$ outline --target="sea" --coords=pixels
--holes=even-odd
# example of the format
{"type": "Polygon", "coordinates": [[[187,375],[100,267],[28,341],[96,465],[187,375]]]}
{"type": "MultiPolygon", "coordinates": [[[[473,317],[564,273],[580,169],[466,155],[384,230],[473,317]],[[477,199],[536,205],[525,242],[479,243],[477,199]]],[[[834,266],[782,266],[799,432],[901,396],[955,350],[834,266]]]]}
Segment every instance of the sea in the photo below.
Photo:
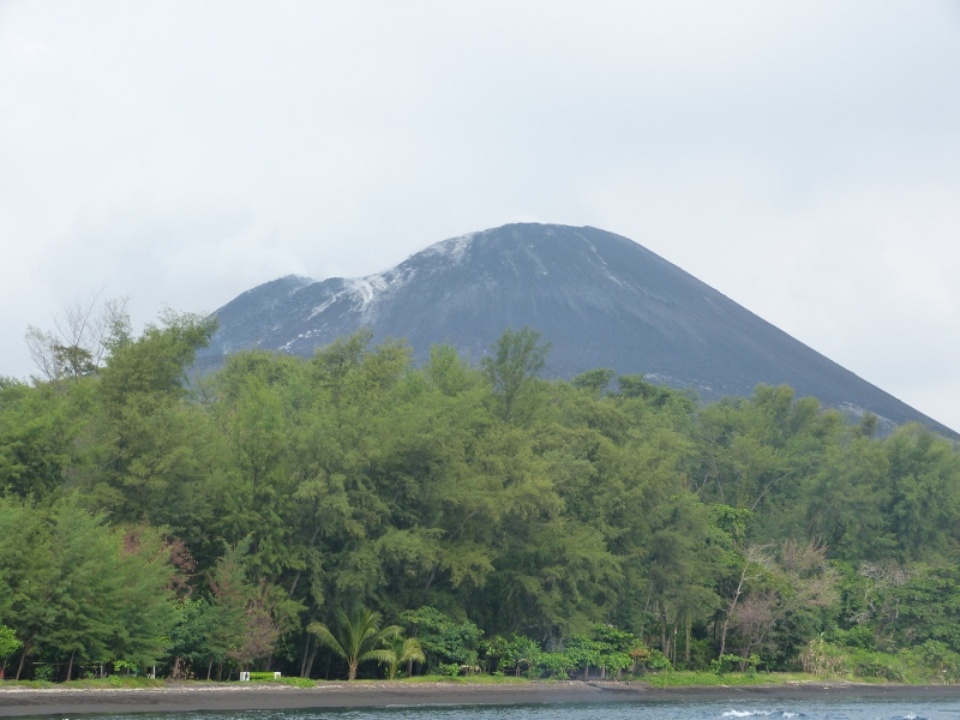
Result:
{"type": "Polygon", "coordinates": [[[813,701],[807,700],[733,703],[729,701],[590,703],[539,704],[535,705],[398,707],[332,710],[328,709],[169,713],[159,714],[141,713],[121,715],[77,715],[78,720],[101,718],[105,720],[460,720],[620,720],[956,720],[960,720],[960,700],[859,700],[813,701]]]}

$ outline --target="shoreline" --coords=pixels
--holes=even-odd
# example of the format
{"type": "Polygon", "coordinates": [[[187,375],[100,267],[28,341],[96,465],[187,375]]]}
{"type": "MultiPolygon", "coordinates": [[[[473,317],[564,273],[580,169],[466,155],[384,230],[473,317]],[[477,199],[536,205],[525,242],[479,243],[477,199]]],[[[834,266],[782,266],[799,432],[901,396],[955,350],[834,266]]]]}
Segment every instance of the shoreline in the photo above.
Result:
{"type": "Polygon", "coordinates": [[[0,717],[51,716],[77,714],[113,714],[143,712],[166,712],[370,708],[397,706],[464,705],[515,705],[554,703],[739,701],[764,699],[773,701],[818,698],[911,700],[960,699],[960,685],[925,686],[814,682],[776,685],[732,686],[698,686],[655,688],[640,682],[590,682],[576,681],[491,685],[448,683],[361,682],[320,684],[314,689],[264,683],[228,683],[209,685],[171,683],[165,687],[144,689],[42,689],[0,688],[0,717]]]}

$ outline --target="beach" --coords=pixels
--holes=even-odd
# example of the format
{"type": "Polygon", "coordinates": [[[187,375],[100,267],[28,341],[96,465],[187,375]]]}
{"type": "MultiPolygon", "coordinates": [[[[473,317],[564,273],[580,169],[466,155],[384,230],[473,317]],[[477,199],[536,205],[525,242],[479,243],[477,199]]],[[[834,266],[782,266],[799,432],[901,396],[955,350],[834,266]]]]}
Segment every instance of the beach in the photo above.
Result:
{"type": "Polygon", "coordinates": [[[826,682],[766,686],[654,688],[640,682],[554,682],[511,684],[345,682],[318,684],[316,688],[301,688],[269,683],[171,683],[163,687],[147,689],[42,689],[0,688],[0,717],[112,713],[265,710],[441,705],[497,705],[569,702],[587,703],[637,701],[686,702],[700,700],[801,699],[817,697],[887,699],[923,699],[960,698],[960,686],[930,686],[874,685],[826,682]]]}

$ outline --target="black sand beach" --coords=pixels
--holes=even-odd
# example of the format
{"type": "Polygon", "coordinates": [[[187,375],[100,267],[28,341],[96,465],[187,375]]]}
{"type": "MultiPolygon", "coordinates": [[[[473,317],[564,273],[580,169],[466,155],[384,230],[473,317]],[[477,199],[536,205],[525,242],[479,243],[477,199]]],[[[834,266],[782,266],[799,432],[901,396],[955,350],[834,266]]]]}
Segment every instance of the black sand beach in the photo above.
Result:
{"type": "Polygon", "coordinates": [[[309,689],[269,684],[174,684],[154,689],[39,689],[0,688],[0,717],[147,712],[165,712],[376,707],[399,705],[496,705],[559,702],[614,702],[618,701],[679,702],[703,700],[832,698],[906,699],[960,698],[960,686],[918,686],[821,683],[740,687],[715,687],[652,688],[642,683],[584,682],[478,685],[451,683],[358,683],[322,684],[309,689]]]}

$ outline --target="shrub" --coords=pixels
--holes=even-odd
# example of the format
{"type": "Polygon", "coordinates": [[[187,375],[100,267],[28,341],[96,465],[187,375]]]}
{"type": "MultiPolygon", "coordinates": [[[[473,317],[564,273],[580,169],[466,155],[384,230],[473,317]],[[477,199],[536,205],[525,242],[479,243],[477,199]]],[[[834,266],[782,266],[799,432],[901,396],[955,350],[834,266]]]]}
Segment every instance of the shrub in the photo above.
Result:
{"type": "Polygon", "coordinates": [[[724,654],[711,662],[711,670],[717,675],[722,675],[731,672],[746,672],[752,675],[756,673],[756,669],[760,662],[760,658],[754,654],[747,658],[732,654],[724,654]]]}
{"type": "Polygon", "coordinates": [[[446,663],[437,665],[437,670],[438,674],[444,677],[455,677],[459,675],[460,671],[460,665],[456,663],[446,663]]]}

